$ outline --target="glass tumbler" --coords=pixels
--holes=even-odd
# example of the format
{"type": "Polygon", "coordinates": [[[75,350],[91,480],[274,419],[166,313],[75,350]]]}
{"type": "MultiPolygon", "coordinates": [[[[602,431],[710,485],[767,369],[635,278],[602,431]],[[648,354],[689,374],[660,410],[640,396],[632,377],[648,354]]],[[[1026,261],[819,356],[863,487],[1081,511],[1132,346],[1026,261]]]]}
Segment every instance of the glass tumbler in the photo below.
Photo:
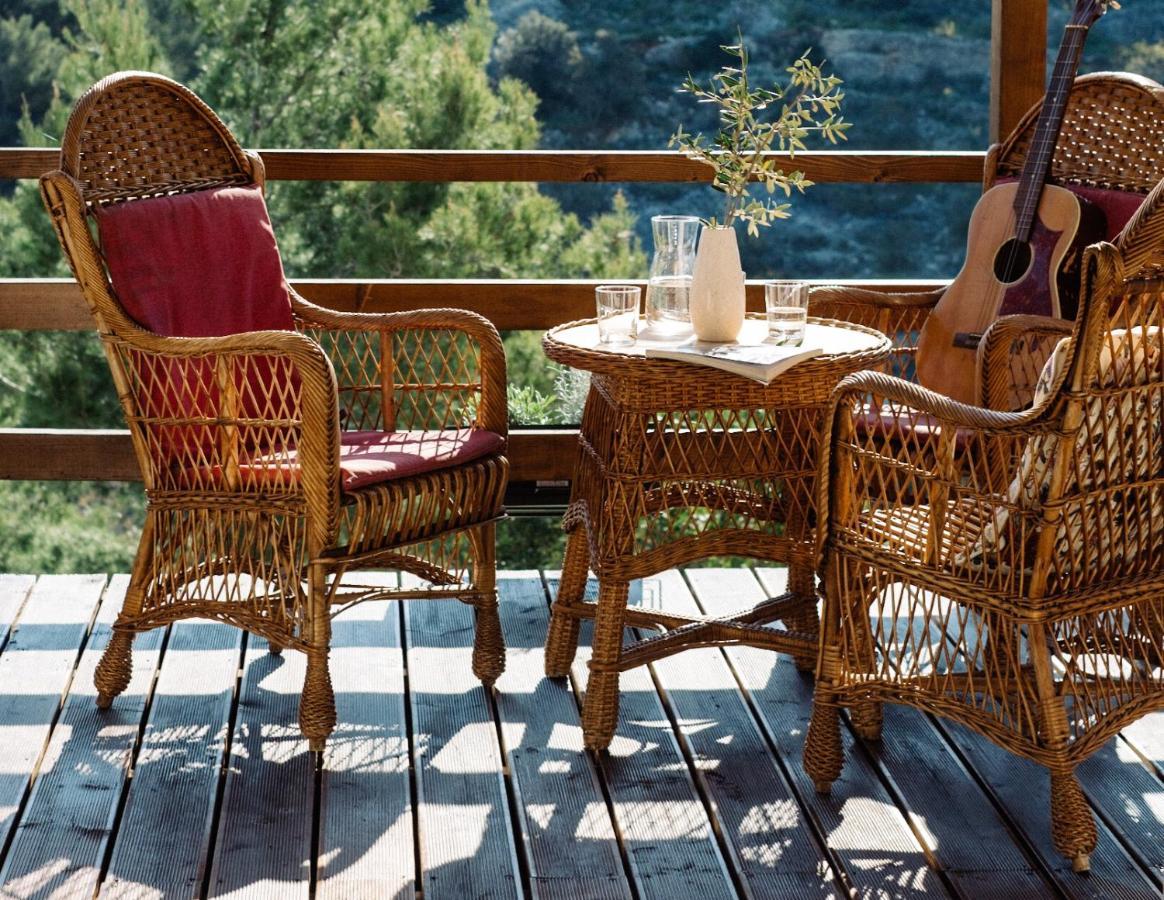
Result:
{"type": "Polygon", "coordinates": [[[597,318],[600,344],[623,345],[634,343],[637,333],[641,288],[634,285],[601,285],[596,288],[597,318]]]}
{"type": "Polygon", "coordinates": [[[765,303],[768,332],[767,342],[778,345],[789,346],[800,346],[804,340],[809,289],[809,283],[801,281],[774,281],[765,283],[765,303]]]}

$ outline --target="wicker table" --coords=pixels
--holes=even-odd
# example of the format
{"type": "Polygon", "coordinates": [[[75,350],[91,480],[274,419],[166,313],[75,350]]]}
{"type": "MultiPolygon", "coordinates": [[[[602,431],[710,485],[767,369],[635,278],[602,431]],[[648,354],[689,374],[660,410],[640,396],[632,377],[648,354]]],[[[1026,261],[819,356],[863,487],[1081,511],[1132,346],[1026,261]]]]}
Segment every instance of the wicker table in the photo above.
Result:
{"type": "Polygon", "coordinates": [[[566,324],[547,332],[542,345],[548,358],[593,374],[581,424],[578,461],[564,527],[569,537],[560,585],[551,618],[545,654],[547,676],[565,676],[575,656],[581,618],[596,620],[583,724],[585,744],[599,750],[610,744],[618,719],[618,673],[689,647],[741,643],[791,653],[802,668],[815,662],[818,625],[814,579],[814,489],[819,430],[831,391],[846,374],[878,365],[890,354],[890,340],[872,329],[837,321],[809,319],[807,342],[821,341],[827,353],[796,365],[768,386],[708,367],[645,358],[643,341],[622,348],[599,345],[594,320],[566,324]],[[628,582],[686,563],[725,554],[786,563],[789,567],[788,593],[728,618],[706,619],[628,606],[628,582]],[[625,627],[660,628],[659,635],[624,647],[625,627]],[[583,599],[588,569],[594,569],[600,585],[596,603],[583,599]],[[786,630],[765,626],[779,620],[786,630]]]}

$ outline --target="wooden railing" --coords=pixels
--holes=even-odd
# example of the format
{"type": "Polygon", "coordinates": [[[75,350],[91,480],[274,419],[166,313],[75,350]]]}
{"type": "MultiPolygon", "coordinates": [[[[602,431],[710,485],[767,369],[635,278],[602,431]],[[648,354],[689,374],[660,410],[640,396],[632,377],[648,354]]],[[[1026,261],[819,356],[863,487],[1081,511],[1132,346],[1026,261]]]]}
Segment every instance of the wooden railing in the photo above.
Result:
{"type": "MultiPolygon", "coordinates": [[[[593,182],[706,182],[708,169],[675,153],[644,152],[260,150],[270,180],[403,181],[451,182],[470,181],[593,182]]],[[[593,280],[382,280],[314,279],[295,281],[296,288],[315,303],[344,310],[387,311],[432,306],[458,306],[482,313],[503,330],[540,329],[593,314],[593,280]]],[[[0,478],[28,480],[135,480],[139,477],[127,431],[118,430],[0,429],[0,478]]],[[[840,183],[913,183],[978,182],[985,154],[970,152],[836,152],[798,154],[794,164],[814,181],[840,183]]],[[[0,279],[0,329],[86,331],[93,325],[78,288],[71,279],[0,279]]],[[[564,482],[572,476],[575,432],[569,429],[521,429],[513,432],[511,442],[512,480],[517,483],[564,482]]],[[[57,153],[52,150],[0,147],[0,179],[33,178],[57,165],[57,153]]],[[[873,289],[926,290],[937,284],[930,281],[857,281],[873,289]]],[[[753,282],[748,289],[749,309],[762,310],[761,285],[753,282]]]]}

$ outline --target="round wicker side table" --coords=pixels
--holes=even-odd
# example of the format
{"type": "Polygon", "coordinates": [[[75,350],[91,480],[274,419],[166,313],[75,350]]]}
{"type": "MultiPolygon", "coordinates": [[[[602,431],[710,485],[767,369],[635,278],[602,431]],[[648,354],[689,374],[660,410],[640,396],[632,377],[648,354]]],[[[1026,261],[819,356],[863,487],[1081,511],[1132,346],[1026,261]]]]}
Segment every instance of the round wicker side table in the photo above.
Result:
{"type": "Polygon", "coordinates": [[[581,619],[596,621],[583,721],[585,745],[596,750],[609,746],[618,721],[618,673],[693,646],[746,643],[792,654],[803,669],[815,662],[818,625],[814,576],[814,491],[820,430],[832,390],[846,374],[876,366],[890,356],[890,340],[870,328],[831,320],[809,319],[807,342],[820,341],[826,353],[798,364],[766,385],[712,368],[644,357],[644,343],[612,348],[599,344],[594,320],[564,324],[546,333],[542,349],[551,360],[592,373],[591,384],[581,423],[578,460],[563,526],[569,535],[559,590],[553,607],[545,654],[547,676],[566,676],[576,652],[581,619]],[[729,618],[706,619],[628,606],[629,582],[693,561],[726,554],[787,563],[789,570],[788,592],[729,618]],[[625,627],[659,628],[660,635],[623,647],[625,627]],[[592,568],[600,584],[596,603],[583,599],[587,575],[592,568]],[[783,620],[786,631],[765,626],[783,620]]]}

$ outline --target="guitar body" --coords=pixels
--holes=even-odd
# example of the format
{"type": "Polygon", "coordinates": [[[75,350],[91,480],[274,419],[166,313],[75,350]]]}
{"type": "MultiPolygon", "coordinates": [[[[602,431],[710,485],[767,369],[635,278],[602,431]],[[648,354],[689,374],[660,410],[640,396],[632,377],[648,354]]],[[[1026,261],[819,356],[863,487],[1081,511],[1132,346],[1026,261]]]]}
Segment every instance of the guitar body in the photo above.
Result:
{"type": "Polygon", "coordinates": [[[1058,272],[1078,235],[1082,214],[1080,198],[1067,189],[1044,184],[1029,242],[1015,242],[1015,200],[1020,184],[1008,183],[992,188],[979,199],[970,221],[965,265],[929,315],[919,337],[916,365],[919,384],[965,403],[977,403],[976,376],[976,349],[983,331],[1000,316],[1015,314],[1061,316],[1058,272]]]}

